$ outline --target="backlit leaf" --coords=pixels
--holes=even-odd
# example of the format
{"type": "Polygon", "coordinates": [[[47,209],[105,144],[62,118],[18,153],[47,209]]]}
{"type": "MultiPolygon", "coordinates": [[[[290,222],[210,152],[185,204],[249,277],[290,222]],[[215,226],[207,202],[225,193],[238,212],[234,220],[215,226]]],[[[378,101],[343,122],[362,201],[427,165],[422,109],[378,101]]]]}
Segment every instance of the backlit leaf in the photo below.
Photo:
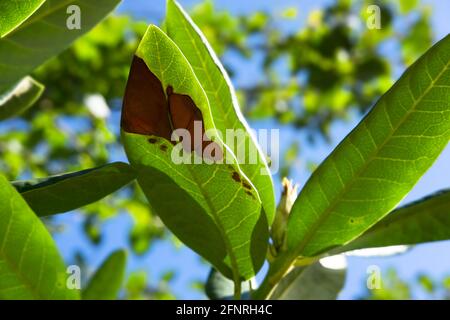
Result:
{"type": "Polygon", "coordinates": [[[233,86],[224,68],[203,34],[181,7],[176,1],[171,0],[167,2],[167,10],[165,26],[168,35],[178,46],[190,63],[208,98],[216,127],[225,136],[227,129],[242,130],[245,138],[235,143],[235,147],[229,146],[238,158],[243,160],[240,166],[242,170],[253,183],[259,194],[270,224],[274,216],[275,208],[275,202],[273,184],[264,156],[254,138],[250,133],[249,127],[240,110],[233,86]],[[249,152],[254,152],[258,162],[251,164],[249,152]],[[239,154],[242,145],[246,148],[245,153],[239,154]]]}
{"type": "Polygon", "coordinates": [[[66,284],[67,275],[64,263],[50,235],[43,224],[17,192],[4,177],[0,174],[0,300],[5,299],[77,299],[79,295],[77,290],[69,289],[66,284]]]}
{"type": "Polygon", "coordinates": [[[2,15],[0,26],[0,38],[4,36],[16,28],[22,23],[40,7],[46,0],[10,0],[8,1],[0,1],[0,12],[2,15]]]}
{"type": "MultiPolygon", "coordinates": [[[[262,265],[266,254],[268,234],[267,219],[262,212],[260,199],[252,184],[240,169],[232,152],[224,152],[226,147],[217,135],[214,135],[215,127],[207,97],[187,60],[176,45],[158,27],[150,26],[140,44],[136,54],[138,58],[143,60],[149,71],[144,73],[135,58],[126,91],[122,116],[122,134],[127,155],[133,167],[137,172],[138,180],[151,205],[153,211],[159,215],[167,227],[183,242],[209,261],[222,273],[236,282],[252,278],[262,265]],[[167,127],[163,124],[168,118],[173,102],[180,108],[199,109],[204,129],[210,131],[210,136],[222,151],[224,164],[215,163],[209,164],[195,152],[187,153],[191,164],[175,163],[174,157],[182,148],[180,143],[174,146],[168,139],[167,127]],[[149,83],[149,87],[142,86],[143,82],[149,83]],[[154,95],[149,95],[148,91],[153,91],[154,95]]],[[[178,115],[170,114],[171,120],[185,115],[180,109],[178,115]]]]}
{"type": "Polygon", "coordinates": [[[298,256],[313,256],[337,246],[345,244],[358,236],[392,210],[412,188],[433,163],[450,140],[450,36],[447,36],[433,47],[402,75],[393,87],[379,100],[371,111],[361,122],[339,145],[314,173],[306,184],[293,207],[288,224],[288,237],[289,255],[298,256]]]}
{"type": "Polygon", "coordinates": [[[267,277],[254,296],[259,299],[265,297],[271,290],[273,282],[279,280],[295,259],[315,256],[346,244],[360,235],[390,212],[401,201],[433,163],[448,143],[450,136],[450,36],[446,36],[434,46],[409,68],[387,93],[383,95],[373,108],[353,131],[344,139],[312,175],[299,195],[292,209],[288,223],[287,250],[278,257],[271,266],[267,277]]]}
{"type": "Polygon", "coordinates": [[[448,240],[450,239],[450,191],[444,190],[436,194],[405,206],[395,210],[372,227],[359,237],[343,247],[337,248],[336,252],[341,252],[358,249],[390,246],[419,244],[426,242],[448,240]]]}

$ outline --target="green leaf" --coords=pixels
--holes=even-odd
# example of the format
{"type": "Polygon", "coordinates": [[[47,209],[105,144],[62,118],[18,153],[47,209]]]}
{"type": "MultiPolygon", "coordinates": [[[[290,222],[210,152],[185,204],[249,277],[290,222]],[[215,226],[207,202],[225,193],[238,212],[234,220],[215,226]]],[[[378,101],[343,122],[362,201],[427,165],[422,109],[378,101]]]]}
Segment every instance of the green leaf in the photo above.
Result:
{"type": "Polygon", "coordinates": [[[240,161],[240,166],[242,170],[252,182],[256,188],[262,201],[264,209],[270,224],[273,219],[275,211],[275,201],[273,183],[265,158],[254,138],[250,133],[249,127],[240,110],[233,86],[225,70],[204,35],[176,1],[170,0],[167,3],[167,11],[165,23],[167,34],[179,47],[191,65],[208,98],[216,127],[225,136],[227,129],[238,130],[245,132],[245,139],[240,140],[233,148],[229,146],[240,161]],[[257,157],[257,163],[251,164],[249,152],[253,152],[257,157]],[[239,156],[238,151],[242,144],[247,148],[246,153],[239,156]]]}
{"type": "Polygon", "coordinates": [[[50,235],[42,223],[16,191],[4,177],[0,174],[0,300],[5,299],[78,299],[78,291],[66,288],[66,271],[64,263],[50,235]]]}
{"type": "Polygon", "coordinates": [[[450,238],[450,190],[446,190],[436,193],[436,194],[405,206],[394,211],[380,221],[368,230],[362,235],[348,244],[333,251],[334,253],[338,253],[358,249],[399,245],[409,245],[427,242],[449,240],[450,238]]]}
{"type": "Polygon", "coordinates": [[[59,53],[69,46],[74,40],[88,31],[111,11],[121,0],[99,0],[95,1],[85,0],[47,0],[34,14],[17,28],[4,37],[0,39],[0,93],[6,90],[24,76],[53,56],[59,53]],[[69,29],[67,26],[67,20],[72,15],[66,11],[70,5],[75,5],[80,8],[81,16],[81,29],[69,29]]]}
{"type": "Polygon", "coordinates": [[[306,267],[296,267],[285,276],[276,287],[270,299],[275,300],[335,300],[345,284],[346,274],[346,269],[330,269],[323,266],[318,262],[314,264],[306,267]]]}
{"type": "Polygon", "coordinates": [[[383,95],[373,108],[353,131],[345,138],[312,175],[299,195],[293,207],[288,221],[287,250],[274,261],[270,268],[267,278],[255,294],[256,298],[263,298],[271,291],[272,283],[277,282],[297,257],[311,257],[344,245],[360,235],[390,212],[401,201],[433,163],[448,143],[450,136],[450,34],[437,43],[414,64],[409,68],[387,93],[383,95]]]}
{"type": "Polygon", "coordinates": [[[432,164],[448,143],[450,136],[450,36],[447,36],[433,47],[402,75],[399,81],[380,99],[369,113],[361,122],[339,145],[314,173],[305,186],[293,206],[288,225],[288,245],[291,256],[313,256],[337,246],[345,244],[358,236],[388,213],[400,202],[432,164]]]}
{"type": "MultiPolygon", "coordinates": [[[[246,176],[242,173],[231,152],[224,152],[224,164],[207,164],[194,152],[190,155],[192,164],[176,164],[173,160],[172,151],[175,155],[180,144],[174,145],[165,138],[126,132],[122,126],[123,139],[127,155],[138,176],[138,180],[151,205],[153,211],[157,213],[168,228],[183,242],[210,262],[223,274],[239,284],[241,280],[251,279],[261,267],[267,250],[268,228],[266,216],[262,212],[261,204],[258,194],[246,176]]],[[[176,45],[157,26],[150,26],[140,44],[136,54],[145,61],[148,68],[161,83],[164,90],[170,86],[176,94],[189,96],[202,113],[205,131],[215,131],[214,123],[206,96],[189,63],[176,45]]],[[[215,135],[214,141],[224,150],[223,142],[215,135]]],[[[135,90],[128,82],[127,90],[135,90]]]]}
{"type": "Polygon", "coordinates": [[[21,24],[41,6],[46,0],[23,0],[17,1],[0,1],[0,13],[2,14],[0,28],[0,38],[4,36],[16,28],[21,24]]]}
{"type": "MultiPolygon", "coordinates": [[[[208,298],[212,300],[232,300],[234,293],[234,283],[219,272],[213,268],[211,268],[205,287],[205,292],[208,298]]],[[[243,297],[248,296],[251,289],[250,286],[250,282],[252,282],[252,288],[255,288],[256,286],[254,279],[247,281],[243,282],[241,286],[241,293],[243,297]]]]}
{"type": "Polygon", "coordinates": [[[20,114],[26,110],[34,104],[41,95],[44,90],[44,86],[32,78],[27,76],[13,86],[11,90],[0,96],[0,120],[4,120],[20,114]]]}
{"type": "Polygon", "coordinates": [[[119,293],[122,286],[125,275],[127,258],[125,250],[117,250],[110,255],[102,264],[90,280],[88,284],[82,293],[82,300],[112,300],[117,299],[119,293]]]}
{"type": "Polygon", "coordinates": [[[135,174],[131,167],[126,163],[116,162],[99,167],[76,172],[59,175],[41,179],[11,182],[38,216],[45,216],[70,211],[99,200],[117,190],[135,179],[135,174]]]}

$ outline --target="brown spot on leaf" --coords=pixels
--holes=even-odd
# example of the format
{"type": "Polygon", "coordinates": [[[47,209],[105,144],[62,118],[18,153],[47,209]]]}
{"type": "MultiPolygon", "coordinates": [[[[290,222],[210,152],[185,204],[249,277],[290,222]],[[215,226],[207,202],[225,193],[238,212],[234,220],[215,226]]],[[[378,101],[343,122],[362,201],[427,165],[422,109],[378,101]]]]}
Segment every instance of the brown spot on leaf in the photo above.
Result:
{"type": "Polygon", "coordinates": [[[162,144],[161,146],[160,144],[160,148],[159,146],[160,150],[161,150],[165,152],[165,150],[166,152],[168,148],[167,145],[162,144]]]}
{"type": "Polygon", "coordinates": [[[239,173],[238,174],[235,170],[232,175],[233,180],[237,181],[235,182],[239,182],[241,181],[239,173]]]}
{"type": "Polygon", "coordinates": [[[255,197],[252,192],[248,191],[246,191],[246,194],[250,195],[254,200],[255,198],[255,197]]]}
{"type": "Polygon", "coordinates": [[[249,190],[253,189],[252,188],[251,185],[244,181],[242,183],[243,187],[249,190]]]}
{"type": "Polygon", "coordinates": [[[158,141],[156,138],[149,138],[148,141],[149,143],[154,144],[158,141]]]}
{"type": "Polygon", "coordinates": [[[186,95],[177,94],[173,93],[173,88],[169,86],[166,91],[168,96],[170,116],[172,120],[173,129],[185,129],[189,131],[190,137],[190,141],[184,141],[183,146],[190,151],[194,150],[201,155],[204,148],[203,145],[202,137],[204,133],[203,119],[200,111],[190,97],[186,95]],[[201,130],[195,131],[194,128],[195,121],[201,122],[202,126],[201,130]],[[201,136],[197,138],[196,134],[201,136]]]}
{"type": "Polygon", "coordinates": [[[169,140],[171,135],[171,128],[167,113],[167,101],[160,81],[148,68],[144,61],[135,55],[132,62],[124,97],[121,121],[121,126],[124,131],[138,134],[159,136],[169,140]]]}
{"type": "Polygon", "coordinates": [[[215,142],[209,141],[203,141],[204,129],[202,113],[197,107],[192,99],[187,95],[179,94],[175,93],[172,86],[167,86],[165,95],[161,82],[148,68],[145,62],[141,58],[134,56],[132,63],[124,97],[121,124],[122,129],[127,132],[145,135],[153,135],[165,138],[165,139],[174,143],[170,140],[173,129],[185,129],[189,131],[191,139],[189,148],[185,147],[188,143],[183,143],[183,147],[188,151],[195,151],[201,156],[212,158],[212,160],[221,160],[223,156],[221,149],[215,142]],[[203,129],[198,132],[194,132],[194,124],[195,120],[201,122],[203,129]],[[204,154],[205,147],[213,143],[217,148],[212,149],[211,154],[204,154]]]}
{"type": "Polygon", "coordinates": [[[221,160],[223,156],[221,149],[214,141],[203,141],[205,131],[202,114],[193,101],[188,95],[177,94],[173,92],[173,89],[170,85],[166,90],[168,96],[170,116],[172,121],[173,128],[178,129],[182,128],[187,130],[190,135],[190,141],[183,141],[183,147],[188,151],[196,151],[199,156],[202,156],[212,160],[221,160]],[[201,126],[200,130],[195,130],[195,125],[196,123],[201,126]],[[205,149],[209,146],[210,153],[205,152],[205,149]]]}

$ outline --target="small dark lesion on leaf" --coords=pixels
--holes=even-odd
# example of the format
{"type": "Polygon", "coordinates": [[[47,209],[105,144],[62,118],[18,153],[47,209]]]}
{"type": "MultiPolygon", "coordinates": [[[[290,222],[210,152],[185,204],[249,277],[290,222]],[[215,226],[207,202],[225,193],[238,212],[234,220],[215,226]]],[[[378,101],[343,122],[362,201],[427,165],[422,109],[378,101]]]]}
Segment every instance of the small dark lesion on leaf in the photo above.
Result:
{"type": "Polygon", "coordinates": [[[249,191],[246,191],[246,194],[250,195],[254,200],[255,198],[255,197],[253,193],[249,191]]]}
{"type": "Polygon", "coordinates": [[[355,220],[354,222],[354,219],[351,219],[349,220],[350,224],[354,224],[355,220]]]}
{"type": "Polygon", "coordinates": [[[237,182],[241,182],[241,180],[240,176],[238,172],[234,171],[232,174],[233,181],[234,180],[237,182]]]}
{"type": "Polygon", "coordinates": [[[154,144],[158,142],[158,139],[154,138],[149,138],[148,141],[149,143],[154,144]]]}
{"type": "Polygon", "coordinates": [[[161,151],[165,151],[163,152],[167,151],[168,148],[167,145],[161,144],[163,145],[159,145],[161,146],[159,147],[161,151]]]}

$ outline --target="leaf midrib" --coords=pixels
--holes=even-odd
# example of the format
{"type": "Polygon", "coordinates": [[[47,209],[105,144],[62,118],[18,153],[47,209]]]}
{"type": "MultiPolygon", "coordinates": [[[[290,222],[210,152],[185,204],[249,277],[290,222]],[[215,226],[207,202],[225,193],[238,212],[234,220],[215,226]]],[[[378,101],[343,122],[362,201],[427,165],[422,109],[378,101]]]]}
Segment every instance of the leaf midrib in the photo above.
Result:
{"type": "MultiPolygon", "coordinates": [[[[350,183],[346,184],[342,190],[334,197],[333,201],[308,231],[303,239],[297,247],[295,247],[295,255],[300,254],[305,248],[320,226],[330,215],[341,200],[341,198],[353,185],[358,177],[366,170],[368,166],[377,155],[379,152],[394,135],[401,126],[415,110],[417,106],[428,93],[441,76],[447,71],[450,61],[449,60],[433,80],[430,75],[431,80],[429,85],[425,91],[415,100],[412,106],[405,114],[402,119],[398,122],[385,139],[369,156],[362,167],[354,174],[350,183]]],[[[329,161],[335,161],[333,157],[329,161]]],[[[411,90],[409,84],[407,89],[411,90]]],[[[424,66],[428,69],[428,64],[424,66]]],[[[306,198],[309,195],[305,194],[306,198]]],[[[411,95],[414,97],[411,91],[411,95]]],[[[331,156],[334,157],[333,153],[331,156]]]]}
{"type": "Polygon", "coordinates": [[[220,218],[218,217],[216,208],[209,197],[205,191],[203,186],[198,180],[192,169],[187,165],[188,170],[190,173],[193,179],[199,187],[199,189],[206,203],[214,217],[219,228],[219,230],[224,241],[230,256],[230,260],[232,265],[233,275],[234,281],[240,281],[239,270],[237,263],[237,259],[232,249],[232,246],[226,233],[223,225],[220,218]]]}

